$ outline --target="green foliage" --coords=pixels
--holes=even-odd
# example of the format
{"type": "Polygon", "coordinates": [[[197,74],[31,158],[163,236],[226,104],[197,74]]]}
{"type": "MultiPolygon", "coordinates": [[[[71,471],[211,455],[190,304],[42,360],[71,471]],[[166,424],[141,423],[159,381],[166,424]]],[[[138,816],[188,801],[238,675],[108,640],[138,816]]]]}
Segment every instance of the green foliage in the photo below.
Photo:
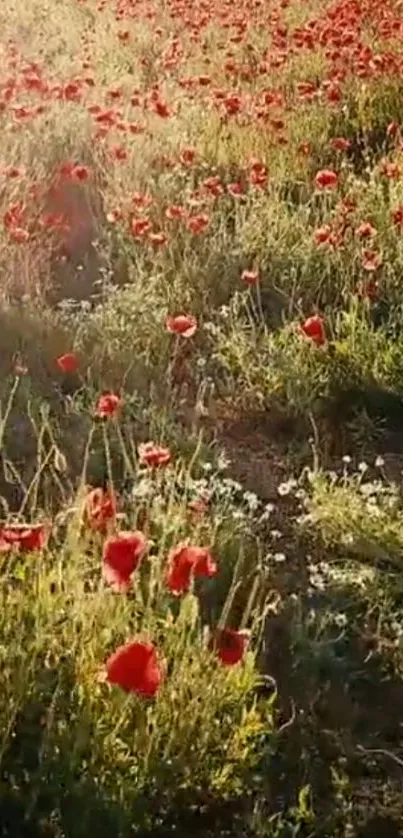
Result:
{"type": "Polygon", "coordinates": [[[307,500],[307,512],[304,522],[305,526],[314,528],[326,543],[340,545],[345,552],[357,555],[360,559],[375,563],[386,562],[400,569],[402,564],[403,550],[402,530],[403,518],[403,511],[400,492],[396,485],[386,483],[378,477],[371,479],[365,476],[368,468],[364,462],[361,472],[352,476],[345,475],[341,478],[319,474],[314,476],[312,482],[312,493],[307,500]]]}

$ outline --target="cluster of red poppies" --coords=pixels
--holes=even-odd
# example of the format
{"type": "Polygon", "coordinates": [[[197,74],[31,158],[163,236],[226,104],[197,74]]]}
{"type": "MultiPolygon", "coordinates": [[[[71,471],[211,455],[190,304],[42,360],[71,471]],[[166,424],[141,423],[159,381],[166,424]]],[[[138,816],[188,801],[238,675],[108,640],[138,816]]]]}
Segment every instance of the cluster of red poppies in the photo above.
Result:
{"type": "MultiPolygon", "coordinates": [[[[155,694],[163,679],[163,670],[157,663],[156,650],[152,644],[133,641],[119,648],[107,662],[107,677],[110,682],[120,684],[123,688],[146,694],[155,694]],[[139,687],[139,678],[144,678],[143,686],[139,687]]],[[[135,574],[146,555],[149,546],[145,535],[140,531],[122,531],[106,537],[103,544],[102,563],[102,577],[116,591],[123,593],[129,590],[135,574]]],[[[203,546],[180,544],[170,550],[166,564],[165,583],[167,590],[177,597],[190,591],[193,578],[213,578],[217,572],[217,565],[209,549],[203,546]]],[[[97,488],[90,491],[86,497],[84,513],[90,528],[102,532],[107,531],[115,520],[117,505],[113,492],[97,488]]],[[[210,642],[210,649],[214,651],[223,665],[229,666],[240,662],[247,648],[248,632],[222,627],[215,632],[210,642]]],[[[139,446],[140,456],[146,454],[148,466],[165,465],[170,461],[170,451],[150,442],[139,446]]]]}
{"type": "MultiPolygon", "coordinates": [[[[268,192],[273,179],[266,160],[251,151],[218,171],[203,158],[203,152],[184,139],[182,120],[186,111],[212,115],[226,137],[254,129],[270,150],[293,147],[293,119],[299,107],[303,113],[319,103],[337,118],[344,114],[358,78],[364,92],[366,88],[402,77],[403,27],[398,0],[334,0],[312,13],[305,9],[300,24],[293,23],[289,11],[295,0],[217,3],[212,0],[168,0],[163,26],[154,0],[133,4],[132,0],[87,0],[93,7],[92,25],[85,25],[71,74],[59,79],[41,60],[26,59],[19,43],[9,40],[4,49],[4,76],[0,75],[0,109],[12,133],[30,132],[32,123],[45,118],[52,108],[62,106],[68,118],[85,117],[96,154],[90,164],[74,157],[61,161],[40,182],[34,168],[5,161],[0,167],[2,181],[2,219],[6,239],[28,247],[48,231],[59,234],[64,245],[86,226],[86,201],[70,201],[68,189],[72,185],[85,194],[97,184],[97,153],[104,173],[111,171],[111,182],[123,185],[117,197],[105,180],[106,204],[116,197],[116,205],[107,207],[106,222],[117,225],[136,242],[162,250],[181,240],[181,230],[198,238],[214,229],[214,218],[268,192]],[[137,24],[145,25],[153,47],[137,61],[145,79],[134,84],[128,74],[108,85],[94,45],[94,30],[106,15],[113,46],[125,52],[136,40],[137,24]],[[155,156],[156,187],[139,192],[139,183],[130,184],[123,173],[138,151],[138,137],[153,138],[173,124],[179,147],[155,156]],[[289,84],[287,68],[316,52],[324,69],[315,79],[308,73],[289,84]],[[175,175],[172,201],[159,188],[159,174],[172,171],[175,175]],[[218,30],[215,60],[207,47],[209,26],[218,30]],[[372,42],[368,35],[376,31],[378,38],[372,42]]],[[[310,138],[299,138],[295,149],[313,188],[325,194],[343,192],[336,212],[325,210],[321,225],[313,233],[313,243],[321,248],[339,249],[351,238],[367,245],[359,253],[362,268],[372,277],[360,283],[358,294],[373,299],[378,293],[378,279],[371,278],[383,267],[383,252],[373,245],[377,227],[366,218],[349,219],[353,200],[345,174],[352,141],[343,135],[329,139],[324,156],[329,167],[314,170],[318,150],[310,138]]],[[[385,132],[396,159],[387,156],[379,163],[379,176],[393,183],[401,179],[402,132],[399,122],[392,118],[385,132]]],[[[198,326],[190,314],[167,318],[168,330],[189,338],[198,326]]],[[[320,346],[327,341],[318,314],[301,325],[304,335],[320,346]]],[[[240,271],[241,282],[250,287],[260,283],[260,268],[254,264],[240,271]]],[[[57,360],[63,372],[77,373],[78,363],[75,353],[66,353],[57,360]]],[[[391,223],[398,232],[403,229],[403,206],[397,202],[390,210],[391,223]]],[[[99,416],[109,415],[113,407],[109,394],[99,404],[99,416]]]]}
{"type": "MultiPolygon", "coordinates": [[[[138,137],[152,138],[164,126],[176,125],[186,111],[215,115],[221,127],[262,132],[267,149],[287,148],[293,144],[293,117],[300,106],[304,111],[318,103],[340,115],[348,100],[351,85],[358,79],[363,88],[401,77],[403,28],[398,0],[334,0],[310,14],[308,8],[297,26],[288,11],[296,0],[217,3],[212,0],[168,0],[163,26],[154,0],[133,4],[132,0],[87,0],[93,7],[92,25],[83,22],[80,45],[67,76],[57,77],[39,53],[37,61],[25,57],[18,40],[9,40],[4,49],[4,73],[0,77],[0,108],[14,133],[30,132],[32,123],[47,119],[50,109],[62,106],[68,116],[84,115],[90,128],[93,146],[105,163],[104,171],[129,164],[137,152],[138,137]],[[105,82],[104,63],[95,50],[94,27],[103,26],[105,14],[113,47],[124,52],[136,43],[137,24],[145,26],[150,38],[150,52],[137,58],[145,82],[132,83],[130,74],[109,84],[105,82]],[[291,63],[317,52],[324,70],[313,78],[310,72],[290,85],[287,71],[291,63]],[[214,59],[207,47],[209,26],[217,31],[214,59]],[[378,33],[372,44],[367,34],[378,33]]],[[[126,190],[126,177],[117,174],[125,189],[106,214],[110,223],[122,224],[129,236],[158,248],[165,248],[178,236],[178,224],[197,237],[210,230],[217,203],[222,200],[242,201],[247,193],[266,190],[271,180],[266,160],[252,156],[239,163],[237,172],[208,172],[197,148],[183,142],[183,130],[176,131],[182,139],[177,150],[156,156],[155,169],[177,171],[191,176],[181,198],[165,204],[162,213],[158,196],[126,190]]],[[[65,183],[86,184],[96,180],[96,173],[89,164],[73,158],[56,165],[46,184],[29,167],[6,162],[0,168],[5,181],[3,223],[10,241],[30,246],[45,229],[62,234],[83,220],[64,205],[65,183]],[[54,197],[61,212],[49,209],[54,197]]],[[[326,167],[313,176],[314,185],[324,190],[337,189],[340,173],[326,167]]],[[[348,154],[352,141],[339,135],[331,140],[330,148],[339,155],[348,154]]],[[[298,141],[297,152],[308,159],[315,151],[309,138],[298,141]]],[[[385,177],[400,178],[400,167],[395,161],[385,160],[385,177]]],[[[388,127],[388,138],[400,143],[400,126],[394,119],[388,127]]]]}
{"type": "MultiPolygon", "coordinates": [[[[108,660],[106,664],[107,679],[110,683],[117,684],[123,688],[147,695],[154,695],[159,688],[164,677],[165,667],[158,662],[157,652],[153,644],[146,642],[131,641],[119,648],[108,660]]],[[[103,578],[116,589],[122,591],[127,591],[133,576],[147,551],[147,540],[142,532],[121,532],[105,540],[103,551],[103,578]]],[[[217,566],[208,548],[192,545],[183,544],[171,549],[168,558],[165,582],[169,591],[176,595],[185,594],[190,588],[193,577],[213,577],[217,571],[217,566]]],[[[248,633],[227,628],[220,628],[213,635],[210,642],[210,649],[214,651],[223,665],[230,666],[240,662],[247,647],[248,633]]]]}
{"type": "MultiPolygon", "coordinates": [[[[149,546],[146,536],[140,530],[115,532],[117,512],[117,499],[112,489],[95,488],[88,491],[84,499],[83,520],[90,529],[103,537],[102,560],[102,578],[116,593],[125,594],[130,590],[135,575],[146,556],[149,546]]],[[[164,662],[159,661],[156,648],[148,641],[132,640],[117,649],[106,662],[105,677],[109,683],[118,685],[123,689],[150,697],[156,694],[165,677],[166,667],[164,662]]],[[[172,548],[167,558],[164,583],[168,592],[175,596],[185,595],[190,589],[194,578],[213,578],[217,572],[217,565],[208,547],[182,543],[172,548]]],[[[41,551],[46,547],[51,527],[49,522],[30,525],[11,523],[0,528],[0,553],[20,552],[25,553],[41,551]]],[[[224,666],[231,666],[241,662],[247,647],[249,633],[221,626],[211,637],[209,648],[224,666]]],[[[150,441],[139,445],[138,450],[140,463],[151,468],[166,466],[171,462],[171,451],[150,441]]]]}

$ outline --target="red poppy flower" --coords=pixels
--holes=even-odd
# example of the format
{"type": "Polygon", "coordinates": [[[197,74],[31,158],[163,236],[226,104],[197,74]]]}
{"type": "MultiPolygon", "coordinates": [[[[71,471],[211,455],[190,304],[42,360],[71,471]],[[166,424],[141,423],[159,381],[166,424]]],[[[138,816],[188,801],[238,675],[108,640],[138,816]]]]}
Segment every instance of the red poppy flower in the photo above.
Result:
{"type": "Polygon", "coordinates": [[[166,119],[172,117],[173,113],[172,109],[164,102],[160,100],[156,100],[150,104],[150,109],[152,110],[159,116],[166,119]]]}
{"type": "Polygon", "coordinates": [[[148,235],[148,241],[155,247],[162,247],[166,244],[168,240],[166,235],[160,232],[150,232],[148,235]]]}
{"type": "Polygon", "coordinates": [[[209,216],[205,214],[200,214],[198,215],[190,216],[186,222],[186,226],[188,231],[195,235],[199,235],[206,231],[209,225],[210,221],[209,216]]]}
{"type": "Polygon", "coordinates": [[[25,219],[26,213],[25,206],[21,202],[17,202],[10,205],[3,217],[4,227],[8,230],[14,227],[20,228],[23,223],[25,219]]]}
{"type": "Polygon", "coordinates": [[[99,397],[96,409],[96,415],[100,418],[107,418],[115,415],[119,409],[121,405],[122,401],[120,397],[113,393],[106,393],[99,397]]]}
{"type": "Polygon", "coordinates": [[[203,187],[207,194],[214,197],[218,197],[222,195],[224,191],[223,184],[218,176],[210,176],[203,181],[203,187]]]}
{"type": "Polygon", "coordinates": [[[191,315],[178,315],[176,316],[168,316],[166,320],[166,327],[169,332],[188,338],[194,335],[197,329],[197,323],[196,318],[191,315]]]}
{"type": "Polygon", "coordinates": [[[380,173],[390,180],[399,180],[402,174],[401,167],[395,162],[386,160],[382,160],[380,166],[380,173]]]}
{"type": "Polygon", "coordinates": [[[341,93],[340,88],[334,85],[332,85],[327,89],[326,94],[328,101],[334,104],[336,104],[340,101],[341,97],[341,93]]]}
{"type": "Polygon", "coordinates": [[[325,189],[333,189],[337,187],[338,183],[338,177],[337,173],[332,170],[320,170],[316,175],[315,180],[315,184],[318,188],[325,189]]]}
{"type": "Polygon", "coordinates": [[[138,445],[138,452],[140,463],[152,467],[164,466],[170,463],[172,456],[169,449],[155,444],[151,441],[138,445]]]}
{"type": "Polygon", "coordinates": [[[209,550],[205,548],[191,548],[196,554],[196,558],[194,566],[194,574],[201,577],[210,578],[214,577],[217,572],[217,565],[209,550]]]}
{"type": "Polygon", "coordinates": [[[257,284],[259,279],[259,272],[255,270],[249,270],[245,269],[242,273],[241,278],[247,285],[253,286],[257,284]]]}
{"type": "Polygon", "coordinates": [[[225,112],[229,115],[234,115],[238,114],[242,107],[242,101],[240,97],[235,93],[228,93],[225,97],[223,101],[223,105],[225,112]]]}
{"type": "Polygon", "coordinates": [[[127,692],[133,692],[145,697],[155,697],[164,679],[164,669],[159,663],[156,650],[153,644],[149,642],[130,641],[118,648],[106,661],[106,678],[109,683],[120,687],[127,692]]]}
{"type": "Polygon", "coordinates": [[[250,184],[259,188],[264,188],[267,184],[268,178],[268,174],[266,166],[258,160],[251,160],[251,167],[249,175],[250,184]]]}
{"type": "Polygon", "coordinates": [[[228,628],[224,628],[216,631],[216,632],[210,643],[210,648],[214,651],[221,662],[225,666],[231,666],[235,665],[241,661],[245,654],[249,640],[249,631],[238,631],[228,628]]]}
{"type": "Polygon", "coordinates": [[[301,329],[304,335],[314,342],[317,346],[323,345],[326,341],[326,333],[323,318],[319,315],[315,315],[306,319],[306,321],[302,324],[301,329]]]}
{"type": "Polygon", "coordinates": [[[130,227],[132,235],[136,237],[141,237],[146,235],[152,229],[152,225],[151,221],[147,218],[132,218],[130,227]]]}
{"type": "Polygon", "coordinates": [[[106,216],[108,222],[112,224],[122,220],[123,216],[122,210],[120,208],[116,208],[116,209],[111,210],[106,216]]]}
{"type": "Polygon", "coordinates": [[[71,178],[74,167],[74,163],[70,161],[63,161],[58,167],[58,172],[62,178],[71,178]]]}
{"type": "Polygon", "coordinates": [[[92,530],[96,531],[105,532],[107,525],[115,520],[117,505],[114,493],[110,490],[105,490],[101,488],[96,488],[89,491],[84,502],[84,516],[86,521],[92,530]]]}
{"type": "Polygon", "coordinates": [[[147,542],[143,533],[139,531],[129,532],[123,531],[114,536],[110,536],[105,542],[103,549],[103,560],[102,573],[104,580],[120,590],[124,590],[128,587],[132,575],[138,567],[147,546],[147,542]]]}
{"type": "Polygon", "coordinates": [[[192,148],[185,148],[180,152],[179,159],[182,165],[187,166],[191,166],[195,163],[196,157],[196,153],[197,155],[196,149],[192,148]]]}
{"type": "Polygon", "coordinates": [[[186,210],[183,206],[179,205],[171,205],[166,208],[165,215],[169,220],[178,219],[182,219],[186,217],[186,210]]]}
{"type": "Polygon", "coordinates": [[[180,594],[189,590],[192,578],[191,576],[211,578],[217,573],[217,566],[209,550],[206,548],[196,546],[180,545],[170,552],[168,559],[168,571],[166,580],[167,586],[172,593],[176,594],[180,594]]]}
{"type": "Polygon", "coordinates": [[[333,149],[342,152],[348,151],[351,146],[351,141],[343,137],[339,137],[332,139],[330,144],[333,149]]]}
{"type": "Polygon", "coordinates": [[[332,229],[330,225],[324,225],[317,229],[314,233],[313,237],[315,244],[319,245],[329,243],[331,243],[332,237],[332,229]]]}
{"type": "Polygon", "coordinates": [[[235,183],[229,183],[227,186],[227,190],[230,195],[235,198],[242,196],[244,192],[244,188],[242,184],[238,182],[233,182],[235,183]]]}
{"type": "Polygon", "coordinates": [[[25,168],[11,165],[10,166],[6,166],[4,170],[4,175],[12,179],[18,178],[19,177],[23,177],[25,173],[25,168]]]}
{"type": "Polygon", "coordinates": [[[378,251],[367,249],[363,251],[361,260],[363,268],[367,271],[372,272],[377,270],[382,264],[382,255],[378,251]]]}
{"type": "Polygon", "coordinates": [[[30,235],[28,231],[23,228],[17,226],[9,228],[9,234],[11,239],[17,243],[26,243],[29,239],[30,235]]]}
{"type": "Polygon", "coordinates": [[[81,96],[80,87],[78,83],[71,81],[64,85],[62,89],[60,94],[60,98],[64,98],[68,101],[76,102],[80,100],[81,96]]]}
{"type": "Polygon", "coordinates": [[[10,547],[15,546],[20,550],[26,552],[32,552],[42,550],[46,545],[48,537],[49,529],[47,525],[43,523],[33,525],[15,524],[6,525],[0,529],[0,542],[5,550],[6,544],[10,547]]]}
{"type": "Polygon", "coordinates": [[[360,238],[371,238],[377,234],[376,228],[369,222],[363,222],[356,228],[356,235],[360,238]]]}
{"type": "Polygon", "coordinates": [[[56,363],[60,370],[64,373],[71,374],[76,372],[78,368],[78,359],[75,353],[67,353],[58,357],[56,363]]]}
{"type": "Polygon", "coordinates": [[[397,207],[392,211],[392,217],[393,223],[397,226],[401,228],[403,228],[403,205],[401,205],[397,207]]]}
{"type": "Polygon", "coordinates": [[[72,170],[71,175],[73,179],[82,182],[88,180],[89,176],[89,170],[86,166],[82,165],[75,165],[72,170]]]}

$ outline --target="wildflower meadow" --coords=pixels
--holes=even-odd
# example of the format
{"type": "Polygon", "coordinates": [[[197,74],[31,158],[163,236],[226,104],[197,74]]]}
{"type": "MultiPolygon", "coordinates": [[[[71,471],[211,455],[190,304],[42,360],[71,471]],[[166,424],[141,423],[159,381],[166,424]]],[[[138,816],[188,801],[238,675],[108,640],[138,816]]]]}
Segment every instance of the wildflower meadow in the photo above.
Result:
{"type": "Polygon", "coordinates": [[[0,838],[13,838],[298,838],[399,838],[403,833],[403,0],[10,0],[1,0],[0,22],[0,838]]]}

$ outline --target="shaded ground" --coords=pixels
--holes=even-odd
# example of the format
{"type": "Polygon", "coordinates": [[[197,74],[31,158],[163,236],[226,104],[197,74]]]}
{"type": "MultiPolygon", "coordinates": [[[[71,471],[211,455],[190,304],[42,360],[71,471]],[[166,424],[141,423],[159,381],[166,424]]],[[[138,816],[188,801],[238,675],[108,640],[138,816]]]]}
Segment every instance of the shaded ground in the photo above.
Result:
{"type": "MultiPolygon", "coordinates": [[[[299,540],[294,529],[295,502],[289,498],[279,499],[278,486],[290,476],[290,444],[292,437],[287,428],[273,426],[273,418],[263,416],[233,419],[223,409],[214,423],[215,437],[229,459],[228,473],[248,490],[256,493],[262,500],[277,503],[271,527],[281,529],[291,565],[275,573],[275,583],[283,593],[299,592],[306,613],[296,616],[291,607],[268,619],[263,669],[276,679],[279,695],[279,722],[285,726],[270,768],[269,811],[286,811],[296,805],[295,790],[310,785],[315,815],[314,825],[302,827],[302,834],[327,837],[394,838],[403,835],[403,682],[389,659],[387,649],[377,649],[376,625],[371,626],[370,603],[362,602],[359,609],[350,589],[329,591],[323,601],[311,602],[305,556],[315,554],[318,561],[322,558],[315,545],[299,540]],[[327,643],[312,656],[303,620],[311,608],[340,607],[340,603],[353,624],[341,640],[327,643]]],[[[400,482],[402,471],[402,435],[396,433],[383,442],[384,473],[388,479],[400,482]]],[[[332,454],[325,466],[340,465],[340,459],[332,454]]],[[[292,835],[286,822],[279,834],[292,835]]],[[[338,447],[337,440],[330,440],[329,451],[338,447]]]]}

